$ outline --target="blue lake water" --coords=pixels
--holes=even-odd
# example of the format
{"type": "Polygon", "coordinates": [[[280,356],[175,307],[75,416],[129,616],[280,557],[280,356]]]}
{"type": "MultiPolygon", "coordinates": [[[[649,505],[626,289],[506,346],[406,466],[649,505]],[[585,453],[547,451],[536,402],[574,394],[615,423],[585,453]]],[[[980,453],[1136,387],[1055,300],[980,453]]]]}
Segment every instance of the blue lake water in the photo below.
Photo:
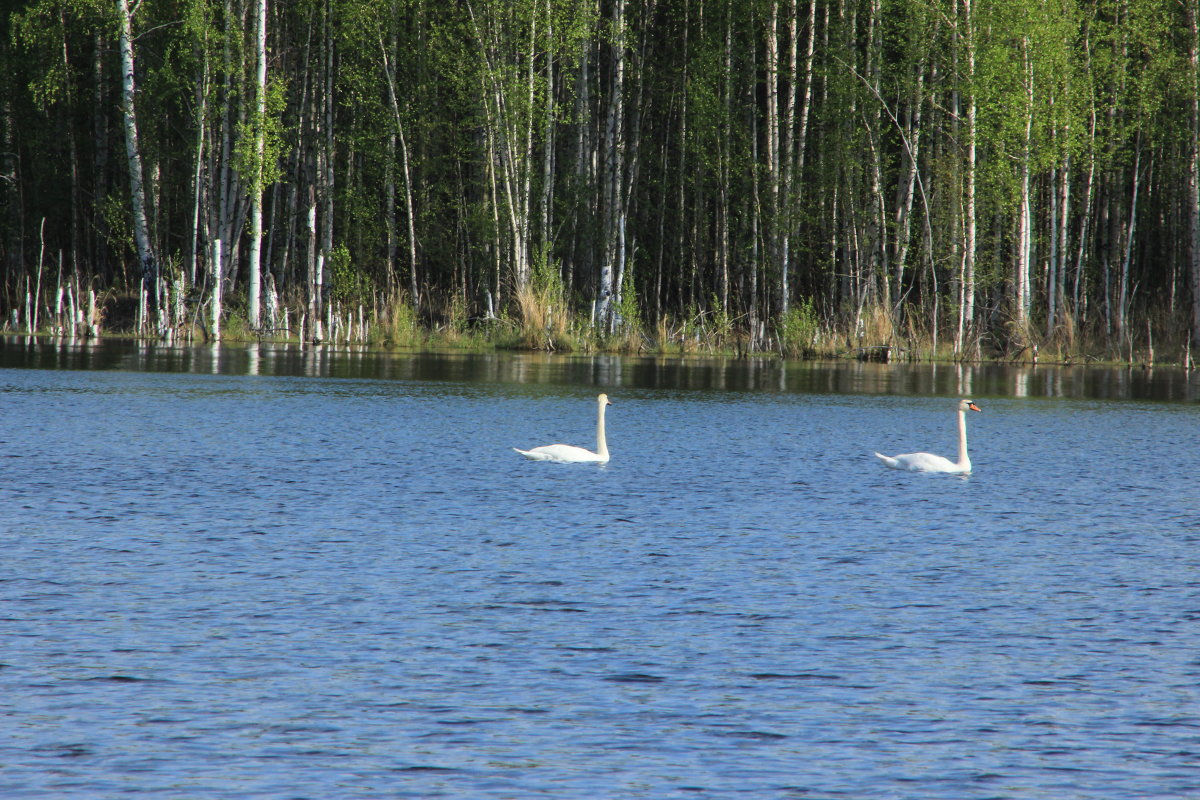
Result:
{"type": "Polygon", "coordinates": [[[1200,795],[1200,380],[1172,370],[921,366],[509,355],[389,355],[271,348],[175,349],[113,343],[97,347],[2,340],[0,369],[0,797],[13,798],[150,796],[168,798],[947,798],[1179,798],[1200,795]],[[970,394],[984,410],[970,417],[971,477],[901,473],[882,468],[871,451],[955,453],[953,397],[970,394]],[[609,393],[607,466],[530,463],[510,449],[559,442],[593,446],[596,393],[609,393]]]}

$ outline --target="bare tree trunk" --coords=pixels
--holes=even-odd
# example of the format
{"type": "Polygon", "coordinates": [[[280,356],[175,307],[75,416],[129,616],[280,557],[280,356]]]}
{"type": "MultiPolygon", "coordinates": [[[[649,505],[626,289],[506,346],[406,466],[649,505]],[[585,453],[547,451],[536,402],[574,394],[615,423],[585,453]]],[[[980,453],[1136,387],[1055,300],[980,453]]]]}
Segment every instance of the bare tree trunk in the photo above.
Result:
{"type": "MultiPolygon", "coordinates": [[[[64,120],[63,128],[66,132],[70,185],[69,221],[70,239],[69,251],[74,265],[80,257],[81,242],[80,231],[80,195],[82,190],[80,183],[79,154],[76,138],[76,126],[64,120]]],[[[67,35],[67,23],[65,12],[60,10],[59,17],[62,35],[62,67],[65,74],[70,74],[73,69],[70,62],[67,35]]],[[[73,89],[69,81],[66,86],[66,100],[64,106],[68,113],[75,105],[73,89]]]]}
{"type": "MultiPolygon", "coordinates": [[[[414,309],[420,309],[420,298],[417,271],[417,258],[414,203],[408,150],[401,113],[395,90],[394,75],[388,59],[387,51],[382,38],[379,39],[390,100],[400,146],[406,205],[406,216],[408,239],[410,284],[409,289],[414,309]]],[[[391,215],[389,215],[389,232],[391,229],[391,215]]]]}
{"type": "Polygon", "coordinates": [[[1129,278],[1135,237],[1137,212],[1139,196],[1141,144],[1140,139],[1135,146],[1135,159],[1132,178],[1132,195],[1124,239],[1124,251],[1122,257],[1122,265],[1119,277],[1116,320],[1116,326],[1119,340],[1123,345],[1129,335],[1128,326],[1128,308],[1130,300],[1129,278]]]}
{"type": "MultiPolygon", "coordinates": [[[[384,226],[386,291],[390,297],[396,290],[396,264],[398,247],[396,225],[396,192],[395,165],[397,156],[398,136],[395,132],[388,136],[386,146],[386,162],[383,168],[384,226]]],[[[385,73],[387,68],[385,62],[385,73]]]]}
{"type": "Polygon", "coordinates": [[[1188,221],[1188,242],[1187,255],[1189,266],[1191,293],[1191,342],[1193,347],[1200,348],[1200,4],[1195,0],[1186,0],[1186,12],[1189,30],[1188,59],[1190,75],[1191,103],[1191,133],[1187,207],[1188,221]]]}
{"type": "Polygon", "coordinates": [[[603,250],[595,303],[597,324],[604,332],[611,332],[614,321],[612,303],[615,291],[614,275],[616,270],[621,234],[620,228],[624,222],[621,210],[621,183],[624,173],[624,111],[625,29],[625,0],[613,2],[610,21],[612,34],[610,87],[605,127],[604,219],[603,250]]]}
{"type": "Polygon", "coordinates": [[[188,268],[188,277],[190,285],[195,285],[198,267],[204,256],[201,250],[202,230],[202,208],[205,195],[204,184],[204,170],[208,97],[209,87],[209,63],[207,52],[203,51],[198,54],[200,66],[195,85],[196,115],[195,163],[193,173],[193,190],[192,229],[189,239],[188,268]]]}
{"type": "Polygon", "coordinates": [[[721,139],[719,165],[719,200],[717,213],[718,285],[721,313],[729,314],[730,273],[730,208],[729,183],[732,148],[730,131],[733,127],[733,48],[732,25],[732,3],[726,3],[724,26],[724,51],[723,55],[724,77],[722,85],[722,99],[725,119],[721,139]]]}
{"type": "Polygon", "coordinates": [[[321,322],[322,302],[320,270],[318,263],[317,202],[315,189],[310,183],[307,216],[308,247],[307,252],[307,316],[308,330],[300,333],[310,342],[319,343],[321,339],[321,322]]]}
{"type": "MultiPolygon", "coordinates": [[[[617,198],[618,203],[617,254],[613,289],[618,305],[623,301],[623,291],[627,285],[634,286],[631,272],[627,274],[627,270],[632,270],[632,262],[628,253],[635,251],[635,245],[627,241],[628,221],[631,210],[633,193],[640,165],[640,147],[642,116],[645,105],[643,101],[645,84],[644,73],[647,52],[650,46],[647,26],[643,25],[631,68],[623,67],[623,72],[630,71],[636,86],[636,93],[631,104],[632,112],[628,121],[622,116],[620,139],[621,165],[617,198]]],[[[641,11],[643,20],[651,17],[657,0],[644,0],[641,11]]],[[[622,86],[627,82],[623,74],[622,86]]],[[[622,110],[626,107],[622,99],[622,110]]]]}
{"type": "Polygon", "coordinates": [[[267,0],[256,0],[256,63],[254,141],[254,161],[252,177],[248,262],[248,324],[253,331],[260,326],[261,254],[263,231],[263,217],[266,101],[267,79],[266,29],[267,21],[267,0]]]}
{"type": "MultiPolygon", "coordinates": [[[[779,151],[780,125],[779,71],[780,67],[778,20],[779,9],[778,0],[772,0],[766,30],[765,92],[766,96],[766,162],[768,202],[767,207],[767,225],[766,256],[774,271],[778,270],[781,263],[780,221],[781,209],[781,155],[779,151]]],[[[777,317],[781,320],[787,309],[787,298],[786,275],[779,276],[775,308],[777,317]]]]}
{"type": "MultiPolygon", "coordinates": [[[[890,271],[888,257],[883,169],[883,146],[881,132],[881,110],[879,105],[874,105],[870,115],[864,109],[863,118],[866,123],[866,134],[872,155],[869,169],[871,201],[871,208],[867,220],[868,267],[866,274],[873,287],[880,280],[883,285],[882,300],[886,308],[891,302],[890,271]]],[[[880,10],[880,0],[872,0],[866,5],[868,10],[865,76],[872,93],[879,96],[881,92],[881,74],[882,50],[880,10]]]]}
{"type": "Polygon", "coordinates": [[[962,0],[965,45],[966,49],[968,97],[966,118],[967,124],[966,193],[964,213],[965,232],[962,255],[958,324],[955,349],[957,354],[961,355],[967,343],[965,338],[972,333],[974,314],[976,242],[977,234],[976,205],[977,139],[977,119],[978,107],[974,83],[976,71],[976,52],[972,0],[962,0]]]}
{"type": "MultiPolygon", "coordinates": [[[[579,68],[575,80],[574,104],[575,130],[575,161],[572,171],[572,196],[574,207],[570,263],[564,266],[564,287],[568,295],[573,294],[577,276],[586,276],[589,281],[593,273],[595,228],[587,222],[594,214],[584,212],[584,208],[591,208],[590,193],[585,189],[593,184],[593,158],[595,132],[593,121],[596,117],[592,107],[592,76],[591,71],[592,51],[597,47],[590,39],[579,54],[579,68]]],[[[600,16],[599,0],[590,0],[591,12],[597,20],[600,16]]]]}
{"type": "Polygon", "coordinates": [[[1070,207],[1071,161],[1068,153],[1064,158],[1059,176],[1058,233],[1055,238],[1058,242],[1058,249],[1054,288],[1052,295],[1053,300],[1049,309],[1047,335],[1051,333],[1058,324],[1065,304],[1065,279],[1068,260],[1070,207]]]}
{"type": "MultiPolygon", "coordinates": [[[[92,69],[93,81],[92,104],[92,192],[94,197],[108,197],[109,173],[109,109],[107,36],[98,29],[93,38],[93,56],[92,69]]],[[[90,217],[89,236],[90,269],[93,275],[109,279],[109,249],[103,245],[109,230],[99,204],[93,203],[90,217]]],[[[7,175],[17,176],[15,172],[5,171],[7,175]]]]}
{"type": "Polygon", "coordinates": [[[335,166],[335,131],[334,127],[335,101],[334,85],[335,79],[335,33],[334,12],[332,0],[326,0],[324,20],[325,43],[322,103],[324,118],[323,140],[320,150],[320,175],[319,179],[323,209],[322,220],[322,242],[317,264],[317,277],[323,303],[328,308],[328,281],[324,268],[333,251],[334,240],[335,166]]]}
{"type": "Polygon", "coordinates": [[[1031,189],[1032,129],[1034,94],[1034,70],[1028,37],[1022,40],[1022,51],[1025,82],[1024,137],[1020,163],[1021,193],[1016,250],[1016,259],[1013,291],[1014,295],[1014,310],[1018,336],[1024,338],[1028,331],[1030,303],[1030,265],[1032,250],[1032,212],[1031,189]]]}
{"type": "Polygon", "coordinates": [[[924,103],[924,88],[926,61],[922,58],[916,68],[913,93],[901,133],[902,141],[906,143],[905,156],[907,167],[898,185],[896,207],[894,216],[895,226],[895,248],[893,268],[894,296],[892,315],[894,324],[898,326],[901,322],[904,297],[903,281],[910,247],[912,210],[918,178],[922,115],[924,103]]]}
{"type": "MultiPolygon", "coordinates": [[[[210,147],[209,183],[216,182],[213,215],[209,222],[209,241],[219,239],[224,243],[221,250],[223,263],[214,266],[212,272],[222,284],[216,289],[223,294],[225,281],[235,282],[237,278],[240,239],[248,208],[245,191],[235,166],[234,141],[237,129],[245,122],[246,105],[237,100],[244,87],[238,77],[243,73],[243,54],[240,48],[235,50],[230,37],[225,37],[223,51],[223,78],[221,82],[221,105],[219,130],[220,148],[210,147]]],[[[225,24],[246,27],[250,24],[246,19],[236,16],[233,2],[226,0],[224,10],[225,24]]],[[[240,13],[246,11],[244,6],[236,10],[240,13]]]]}
{"type": "MultiPolygon", "coordinates": [[[[555,59],[552,53],[547,53],[545,66],[546,102],[543,123],[543,149],[542,182],[539,200],[539,220],[538,241],[543,250],[544,256],[548,261],[552,224],[555,154],[554,125],[556,110],[556,82],[555,59]]],[[[546,34],[547,41],[553,42],[554,33],[551,0],[545,0],[545,11],[548,27],[546,34]]]]}
{"type": "Polygon", "coordinates": [[[135,97],[136,93],[131,12],[127,0],[117,0],[117,9],[120,26],[119,41],[122,69],[123,120],[125,132],[127,161],[130,177],[130,188],[134,235],[138,256],[143,290],[152,300],[153,308],[157,309],[157,262],[154,252],[147,218],[145,189],[139,144],[135,97]]]}
{"type": "MultiPolygon", "coordinates": [[[[676,220],[674,242],[676,265],[676,285],[678,292],[677,308],[691,310],[694,305],[694,283],[695,259],[689,258],[687,236],[687,217],[688,207],[686,196],[688,183],[687,176],[690,166],[688,145],[689,139],[689,41],[691,3],[686,1],[683,5],[683,17],[677,24],[682,33],[680,48],[682,64],[677,78],[678,90],[677,99],[672,104],[678,103],[678,111],[674,113],[679,122],[674,137],[677,142],[675,152],[679,155],[675,181],[672,185],[676,194],[675,214],[676,220]]],[[[664,152],[669,152],[669,145],[664,145],[664,152]]]]}
{"type": "MultiPolygon", "coordinates": [[[[791,243],[793,230],[797,216],[795,212],[800,200],[795,171],[797,166],[796,131],[797,96],[799,83],[798,8],[797,0],[790,0],[787,15],[788,48],[787,87],[784,103],[782,141],[780,145],[782,160],[781,166],[782,200],[784,204],[779,243],[780,301],[780,314],[785,317],[790,309],[791,243]]],[[[810,28],[810,44],[813,32],[810,28]]]]}
{"type": "Polygon", "coordinates": [[[1082,320],[1086,320],[1086,297],[1082,294],[1085,290],[1085,259],[1089,257],[1088,241],[1090,234],[1090,223],[1095,203],[1095,174],[1096,170],[1095,149],[1096,117],[1093,113],[1089,125],[1088,173],[1085,181],[1084,202],[1080,215],[1080,231],[1074,266],[1073,297],[1073,312],[1082,320]]]}

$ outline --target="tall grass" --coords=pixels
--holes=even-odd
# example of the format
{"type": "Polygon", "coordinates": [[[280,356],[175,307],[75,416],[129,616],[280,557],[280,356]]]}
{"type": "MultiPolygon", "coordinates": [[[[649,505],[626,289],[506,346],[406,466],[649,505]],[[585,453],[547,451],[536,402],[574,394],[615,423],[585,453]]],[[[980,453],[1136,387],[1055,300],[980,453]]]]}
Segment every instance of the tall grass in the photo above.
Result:
{"type": "Polygon", "coordinates": [[[391,299],[382,310],[371,327],[368,342],[373,345],[406,348],[418,347],[425,342],[425,335],[417,317],[416,312],[406,296],[399,294],[391,299]]]}
{"type": "Polygon", "coordinates": [[[546,257],[543,250],[535,259],[530,280],[514,294],[519,318],[519,325],[513,345],[526,349],[552,351],[577,349],[578,340],[574,333],[565,290],[557,262],[546,257]]]}
{"type": "MultiPolygon", "coordinates": [[[[750,334],[747,318],[725,311],[716,296],[682,314],[661,316],[648,322],[639,304],[632,271],[627,271],[615,305],[611,333],[593,322],[587,306],[566,293],[558,263],[538,256],[528,283],[508,298],[507,304],[485,319],[470,317],[471,308],[462,288],[424,298],[419,311],[403,292],[377,302],[370,284],[347,282],[346,253],[339,251],[333,260],[334,314],[344,307],[358,337],[364,329],[368,345],[384,348],[453,348],[675,354],[744,354],[752,338],[763,351],[791,358],[871,358],[886,354],[887,360],[996,361],[1052,363],[1181,364],[1197,356],[1190,350],[1190,308],[1139,309],[1121,337],[1106,328],[1102,309],[1063,310],[1055,327],[1047,333],[1045,319],[1033,318],[1021,326],[1001,313],[969,332],[961,351],[954,351],[954,308],[943,307],[936,327],[930,309],[907,305],[897,326],[887,305],[869,303],[852,316],[834,320],[821,317],[812,299],[797,301],[783,318],[769,321],[766,330],[750,334]],[[375,309],[366,325],[361,324],[368,308],[375,309]]],[[[222,324],[222,339],[229,342],[262,339],[296,341],[306,299],[298,292],[281,299],[281,308],[291,311],[288,322],[273,329],[252,330],[246,322],[245,297],[229,296],[222,324]]],[[[96,316],[103,320],[104,335],[136,334],[135,297],[111,294],[100,298],[96,316]]],[[[205,306],[189,297],[180,328],[205,321],[205,306]]]]}

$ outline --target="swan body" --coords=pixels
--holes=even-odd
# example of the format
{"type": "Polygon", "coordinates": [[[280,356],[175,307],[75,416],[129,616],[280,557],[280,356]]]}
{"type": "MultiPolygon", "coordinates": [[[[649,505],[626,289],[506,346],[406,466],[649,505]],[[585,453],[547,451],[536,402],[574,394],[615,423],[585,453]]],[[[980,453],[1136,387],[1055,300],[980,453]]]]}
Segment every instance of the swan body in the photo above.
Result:
{"type": "Polygon", "coordinates": [[[605,431],[605,407],[612,404],[604,393],[597,397],[598,407],[596,442],[596,453],[585,448],[563,444],[553,444],[525,450],[512,448],[517,452],[532,460],[566,463],[596,463],[601,464],[609,462],[609,453],[606,442],[605,431]]]}
{"type": "Polygon", "coordinates": [[[968,455],[965,414],[967,410],[982,411],[973,401],[963,399],[958,402],[957,411],[959,446],[959,455],[957,463],[945,457],[923,452],[912,453],[893,456],[886,456],[876,452],[875,455],[888,467],[901,470],[958,474],[965,474],[971,472],[971,463],[968,455]]]}

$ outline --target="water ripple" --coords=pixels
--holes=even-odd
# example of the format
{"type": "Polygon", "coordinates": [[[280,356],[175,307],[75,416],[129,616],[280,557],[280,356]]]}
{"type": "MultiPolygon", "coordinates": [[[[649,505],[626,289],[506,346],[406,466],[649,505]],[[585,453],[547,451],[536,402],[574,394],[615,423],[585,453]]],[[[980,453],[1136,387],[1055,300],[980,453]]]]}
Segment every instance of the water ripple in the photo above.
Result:
{"type": "Polygon", "coordinates": [[[891,473],[874,464],[869,451],[899,439],[930,448],[950,440],[942,400],[624,387],[610,419],[614,460],[604,469],[546,469],[513,457],[508,447],[554,434],[586,443],[588,388],[535,389],[516,383],[19,371],[6,372],[0,423],[10,450],[0,491],[5,558],[0,570],[0,691],[5,699],[0,795],[11,797],[187,796],[198,800],[312,797],[517,798],[920,798],[924,800],[1186,797],[1200,795],[1196,637],[1200,632],[1200,567],[1194,481],[1171,461],[1177,442],[1190,441],[1200,416],[1191,405],[993,399],[972,428],[977,470],[967,481],[891,473]],[[1117,464],[1095,457],[1098,447],[1130,454],[1117,464]]]}

